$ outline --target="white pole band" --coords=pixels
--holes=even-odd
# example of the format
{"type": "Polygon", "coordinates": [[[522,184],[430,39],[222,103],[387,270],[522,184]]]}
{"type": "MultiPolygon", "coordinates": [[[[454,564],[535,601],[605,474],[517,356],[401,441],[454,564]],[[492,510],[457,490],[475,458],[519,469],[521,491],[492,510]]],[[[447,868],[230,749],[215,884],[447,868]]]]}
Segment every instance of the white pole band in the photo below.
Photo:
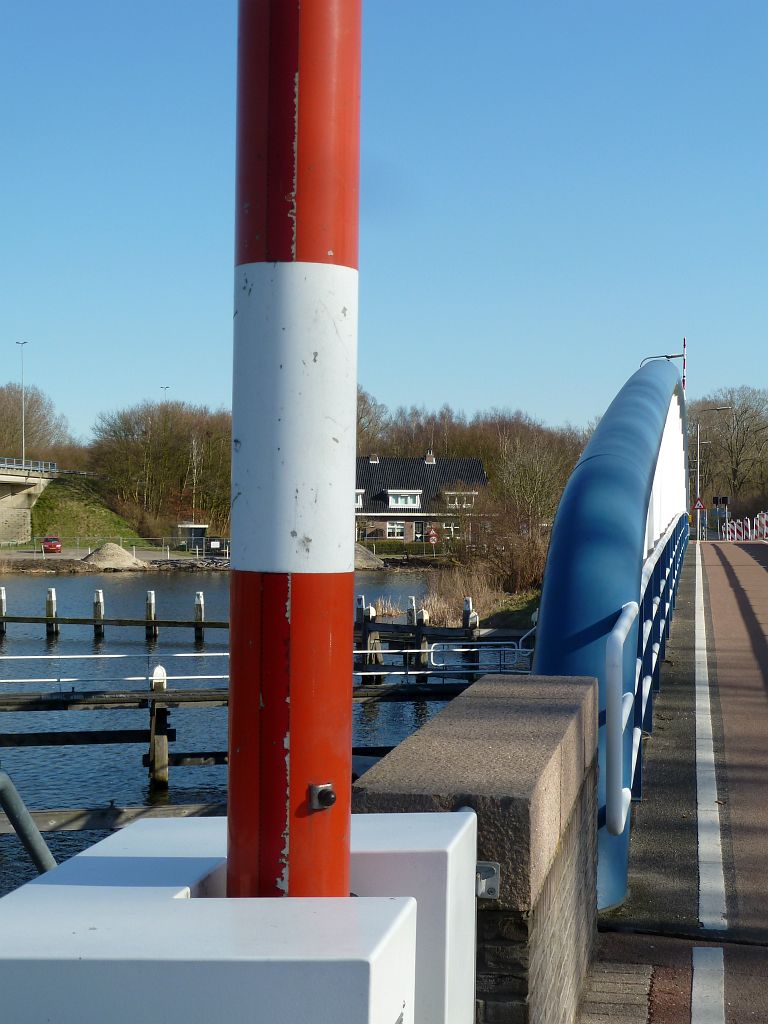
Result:
{"type": "Polygon", "coordinates": [[[354,571],[354,518],[357,362],[356,358],[358,271],[344,266],[295,262],[245,264],[236,268],[235,279],[232,488],[232,568],[245,571],[327,573],[354,571]]]}

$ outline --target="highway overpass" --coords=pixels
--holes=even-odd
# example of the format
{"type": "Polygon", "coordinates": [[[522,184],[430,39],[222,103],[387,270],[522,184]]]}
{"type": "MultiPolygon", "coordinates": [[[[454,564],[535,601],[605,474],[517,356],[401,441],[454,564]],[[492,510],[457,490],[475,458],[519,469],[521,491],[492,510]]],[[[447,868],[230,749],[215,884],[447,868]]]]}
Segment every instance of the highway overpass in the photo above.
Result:
{"type": "Polygon", "coordinates": [[[0,546],[10,543],[26,542],[31,539],[31,510],[34,504],[50,481],[58,475],[57,463],[34,460],[24,460],[7,457],[0,457],[0,546]]]}

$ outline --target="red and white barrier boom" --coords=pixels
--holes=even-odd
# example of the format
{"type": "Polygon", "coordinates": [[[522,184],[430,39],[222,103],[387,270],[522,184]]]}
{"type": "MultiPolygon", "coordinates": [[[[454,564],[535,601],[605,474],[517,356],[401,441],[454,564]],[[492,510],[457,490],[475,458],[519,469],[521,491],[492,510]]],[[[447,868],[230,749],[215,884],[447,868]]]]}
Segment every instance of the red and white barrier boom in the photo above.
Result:
{"type": "Polygon", "coordinates": [[[231,666],[229,765],[228,895],[234,896],[348,896],[349,865],[356,392],[360,54],[361,0],[240,0],[239,12],[232,493],[231,666]]]}

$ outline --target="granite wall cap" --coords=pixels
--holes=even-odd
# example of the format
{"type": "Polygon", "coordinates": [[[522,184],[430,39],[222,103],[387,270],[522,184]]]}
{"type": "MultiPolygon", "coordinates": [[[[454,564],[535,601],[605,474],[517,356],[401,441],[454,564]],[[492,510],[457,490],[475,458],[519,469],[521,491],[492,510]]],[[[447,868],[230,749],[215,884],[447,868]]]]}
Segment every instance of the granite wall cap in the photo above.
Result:
{"type": "Polygon", "coordinates": [[[353,808],[356,812],[411,811],[445,811],[471,805],[478,813],[478,858],[498,861],[514,869],[503,871],[501,898],[494,906],[526,911],[533,905],[551,864],[585,775],[596,753],[597,682],[586,677],[484,676],[360,778],[353,788],[353,808]]]}

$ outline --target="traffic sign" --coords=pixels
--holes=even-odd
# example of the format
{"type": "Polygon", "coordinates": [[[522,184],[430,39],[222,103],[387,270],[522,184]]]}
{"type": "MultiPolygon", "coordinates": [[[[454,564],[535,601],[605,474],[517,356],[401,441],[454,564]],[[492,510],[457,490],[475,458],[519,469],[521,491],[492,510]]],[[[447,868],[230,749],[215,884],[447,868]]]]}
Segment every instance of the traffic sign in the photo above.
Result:
{"type": "Polygon", "coordinates": [[[694,511],[704,511],[705,507],[701,499],[697,498],[693,508],[694,511]]]}
{"type": "Polygon", "coordinates": [[[429,541],[432,545],[436,545],[438,541],[438,536],[436,531],[432,528],[428,531],[427,536],[429,541]]]}

